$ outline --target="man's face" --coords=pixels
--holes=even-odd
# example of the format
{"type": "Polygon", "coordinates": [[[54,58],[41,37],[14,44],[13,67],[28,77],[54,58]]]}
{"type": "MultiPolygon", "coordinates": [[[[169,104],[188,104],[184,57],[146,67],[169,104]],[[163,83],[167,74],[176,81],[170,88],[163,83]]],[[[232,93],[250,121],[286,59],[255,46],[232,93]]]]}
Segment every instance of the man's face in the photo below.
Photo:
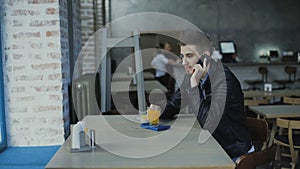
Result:
{"type": "Polygon", "coordinates": [[[169,53],[171,50],[171,45],[168,43],[167,42],[164,46],[164,50],[168,51],[169,53]]]}
{"type": "Polygon", "coordinates": [[[200,56],[194,52],[195,46],[193,45],[186,45],[184,46],[180,46],[181,50],[180,50],[183,57],[183,61],[182,63],[185,69],[186,73],[191,74],[193,73],[193,66],[198,63],[198,62],[200,58],[200,56]]]}

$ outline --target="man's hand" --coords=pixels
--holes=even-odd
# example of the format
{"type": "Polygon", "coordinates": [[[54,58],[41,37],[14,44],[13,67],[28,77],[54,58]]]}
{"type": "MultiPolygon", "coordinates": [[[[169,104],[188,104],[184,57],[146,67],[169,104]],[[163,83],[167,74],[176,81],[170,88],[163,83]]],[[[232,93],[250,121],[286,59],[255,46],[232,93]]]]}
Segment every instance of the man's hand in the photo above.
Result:
{"type": "Polygon", "coordinates": [[[191,86],[192,88],[198,86],[200,79],[203,80],[206,75],[208,72],[210,64],[208,66],[207,64],[207,60],[208,59],[204,58],[203,67],[199,64],[194,65],[193,68],[193,73],[190,80],[191,84],[191,86]]]}

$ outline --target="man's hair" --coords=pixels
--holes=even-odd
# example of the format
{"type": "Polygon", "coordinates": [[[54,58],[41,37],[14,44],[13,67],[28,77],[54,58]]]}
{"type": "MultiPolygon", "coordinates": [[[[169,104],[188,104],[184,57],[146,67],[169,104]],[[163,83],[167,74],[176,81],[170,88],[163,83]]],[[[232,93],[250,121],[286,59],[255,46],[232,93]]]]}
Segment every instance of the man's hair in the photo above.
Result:
{"type": "Polygon", "coordinates": [[[180,37],[180,41],[179,45],[181,46],[192,45],[196,46],[198,51],[196,52],[202,53],[205,51],[209,51],[211,54],[213,50],[213,44],[209,36],[206,34],[198,30],[185,30],[181,33],[180,37]]]}
{"type": "Polygon", "coordinates": [[[155,46],[156,49],[161,49],[165,46],[161,43],[157,43],[155,46]]]}

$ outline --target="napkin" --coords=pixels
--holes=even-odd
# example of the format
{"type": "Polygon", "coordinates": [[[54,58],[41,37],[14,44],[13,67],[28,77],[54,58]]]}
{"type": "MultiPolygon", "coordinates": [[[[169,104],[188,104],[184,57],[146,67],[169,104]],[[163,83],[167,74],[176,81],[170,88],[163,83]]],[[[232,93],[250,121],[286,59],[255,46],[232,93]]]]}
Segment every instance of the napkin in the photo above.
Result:
{"type": "Polygon", "coordinates": [[[168,125],[159,125],[161,124],[156,125],[152,125],[149,123],[142,123],[141,126],[143,128],[156,131],[160,131],[169,129],[171,127],[168,125]]]}

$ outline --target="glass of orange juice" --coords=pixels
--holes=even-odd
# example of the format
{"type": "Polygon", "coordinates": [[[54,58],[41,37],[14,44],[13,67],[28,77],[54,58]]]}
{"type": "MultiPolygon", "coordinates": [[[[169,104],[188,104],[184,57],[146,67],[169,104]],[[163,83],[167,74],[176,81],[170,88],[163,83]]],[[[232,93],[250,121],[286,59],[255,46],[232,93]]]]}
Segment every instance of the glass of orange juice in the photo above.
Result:
{"type": "Polygon", "coordinates": [[[147,115],[149,122],[151,125],[155,125],[159,124],[160,110],[161,109],[148,109],[147,111],[147,115]]]}

